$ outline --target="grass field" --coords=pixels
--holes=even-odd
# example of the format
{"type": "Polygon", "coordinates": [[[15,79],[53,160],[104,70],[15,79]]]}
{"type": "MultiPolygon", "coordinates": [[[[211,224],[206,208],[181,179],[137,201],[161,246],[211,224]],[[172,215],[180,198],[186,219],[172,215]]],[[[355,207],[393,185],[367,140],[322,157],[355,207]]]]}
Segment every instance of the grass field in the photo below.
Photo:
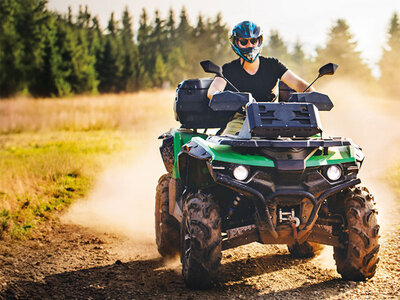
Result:
{"type": "Polygon", "coordinates": [[[42,221],[51,219],[56,211],[61,211],[76,199],[84,197],[92,185],[97,175],[106,165],[109,160],[118,153],[140,147],[147,129],[154,120],[161,120],[172,113],[171,106],[173,98],[173,91],[155,91],[143,93],[120,95],[105,95],[94,97],[77,97],[69,99],[20,99],[0,101],[0,238],[20,238],[25,236],[42,221]]]}

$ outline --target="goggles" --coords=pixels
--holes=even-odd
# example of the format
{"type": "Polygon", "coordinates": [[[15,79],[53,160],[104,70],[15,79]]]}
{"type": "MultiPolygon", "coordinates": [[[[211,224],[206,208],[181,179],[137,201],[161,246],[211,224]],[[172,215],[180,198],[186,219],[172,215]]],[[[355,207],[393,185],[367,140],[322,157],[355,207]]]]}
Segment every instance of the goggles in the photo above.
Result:
{"type": "Polygon", "coordinates": [[[242,47],[247,46],[249,42],[253,45],[255,45],[255,46],[259,44],[261,39],[260,37],[256,38],[252,38],[248,39],[240,38],[237,39],[238,42],[242,47]]]}

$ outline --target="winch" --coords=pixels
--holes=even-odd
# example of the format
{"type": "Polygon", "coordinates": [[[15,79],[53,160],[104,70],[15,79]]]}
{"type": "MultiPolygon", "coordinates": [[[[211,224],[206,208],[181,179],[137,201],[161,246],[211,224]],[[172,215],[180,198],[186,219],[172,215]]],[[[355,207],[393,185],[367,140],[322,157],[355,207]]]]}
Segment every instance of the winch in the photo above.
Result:
{"type": "Polygon", "coordinates": [[[282,208],[279,208],[278,217],[279,215],[278,222],[281,223],[288,223],[295,224],[295,227],[298,227],[300,224],[300,220],[299,218],[295,216],[295,209],[291,207],[291,211],[283,211],[282,208]]]}

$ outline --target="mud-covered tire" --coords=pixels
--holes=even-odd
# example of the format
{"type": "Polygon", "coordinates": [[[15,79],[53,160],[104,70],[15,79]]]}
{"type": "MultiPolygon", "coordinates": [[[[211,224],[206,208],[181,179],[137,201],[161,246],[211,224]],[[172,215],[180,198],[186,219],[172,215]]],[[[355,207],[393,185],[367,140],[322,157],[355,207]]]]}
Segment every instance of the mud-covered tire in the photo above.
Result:
{"type": "Polygon", "coordinates": [[[344,280],[360,281],[368,279],[374,276],[379,259],[378,254],[380,245],[378,244],[379,234],[379,227],[376,216],[377,212],[374,208],[374,201],[373,197],[366,188],[362,188],[358,187],[347,190],[344,194],[344,216],[346,224],[344,237],[345,248],[334,247],[334,258],[336,262],[338,274],[339,272],[344,280]]]}
{"type": "Polygon", "coordinates": [[[211,194],[197,193],[189,193],[185,200],[183,211],[183,219],[181,225],[181,251],[182,273],[185,283],[189,288],[198,289],[204,289],[210,287],[212,283],[216,278],[222,255],[221,220],[218,207],[211,194]]]}
{"type": "Polygon", "coordinates": [[[324,247],[323,245],[312,242],[307,242],[307,241],[299,245],[298,243],[292,245],[288,245],[288,249],[292,257],[297,258],[309,258],[313,257],[317,255],[321,252],[324,247]]]}
{"type": "Polygon", "coordinates": [[[175,256],[179,254],[179,224],[169,213],[169,182],[171,178],[170,174],[165,174],[159,179],[156,191],[155,218],[155,222],[156,242],[158,251],[162,257],[170,257],[175,256]]]}

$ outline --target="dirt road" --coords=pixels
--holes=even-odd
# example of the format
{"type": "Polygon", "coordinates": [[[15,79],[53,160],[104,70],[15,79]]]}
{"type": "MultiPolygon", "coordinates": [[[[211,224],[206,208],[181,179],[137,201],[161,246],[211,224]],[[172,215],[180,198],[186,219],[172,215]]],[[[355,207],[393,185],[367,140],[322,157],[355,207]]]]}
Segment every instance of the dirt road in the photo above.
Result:
{"type": "MultiPolygon", "coordinates": [[[[400,151],[400,102],[391,102],[370,98],[336,81],[335,85],[326,86],[323,91],[330,94],[336,106],[331,113],[321,112],[324,129],[330,135],[351,136],[355,142],[363,146],[367,157],[360,177],[375,196],[379,211],[379,221],[382,226],[380,260],[376,276],[367,282],[350,282],[342,281],[336,271],[330,247],[325,248],[321,255],[313,259],[291,259],[285,246],[267,246],[255,243],[224,252],[218,283],[209,291],[191,291],[186,289],[181,277],[179,260],[163,261],[157,253],[154,242],[153,224],[154,188],[159,175],[163,172],[156,144],[151,143],[135,158],[118,161],[103,174],[92,194],[85,200],[75,205],[57,222],[47,225],[30,240],[11,243],[0,242],[0,299],[219,299],[223,298],[234,299],[373,299],[398,299],[400,294],[400,235],[399,202],[387,185],[384,177],[385,171],[400,151]]],[[[169,118],[154,129],[154,136],[174,124],[169,118]]]]}

